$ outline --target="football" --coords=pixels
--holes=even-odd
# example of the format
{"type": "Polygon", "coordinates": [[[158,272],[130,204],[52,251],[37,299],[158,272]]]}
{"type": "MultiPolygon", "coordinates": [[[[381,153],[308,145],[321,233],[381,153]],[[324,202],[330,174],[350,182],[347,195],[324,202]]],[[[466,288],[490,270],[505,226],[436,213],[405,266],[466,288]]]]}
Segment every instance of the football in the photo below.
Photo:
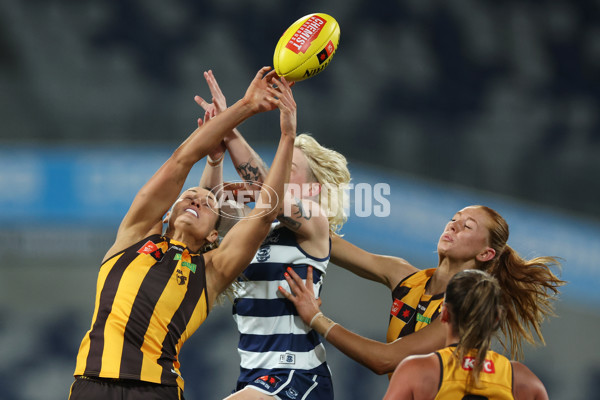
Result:
{"type": "Polygon", "coordinates": [[[340,35],[340,27],[336,20],[329,15],[322,13],[315,13],[304,16],[292,24],[283,34],[277,44],[274,55],[273,64],[276,73],[289,81],[301,81],[316,75],[325,69],[329,64],[338,47],[340,35]]]}

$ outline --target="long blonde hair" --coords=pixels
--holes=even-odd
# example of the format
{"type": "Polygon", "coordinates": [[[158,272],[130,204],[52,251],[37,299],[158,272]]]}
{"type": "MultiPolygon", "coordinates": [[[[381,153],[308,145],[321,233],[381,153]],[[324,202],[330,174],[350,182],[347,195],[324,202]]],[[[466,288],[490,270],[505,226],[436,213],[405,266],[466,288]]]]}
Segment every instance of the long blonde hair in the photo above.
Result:
{"type": "Polygon", "coordinates": [[[495,250],[496,254],[493,259],[479,264],[478,268],[489,273],[497,279],[501,289],[502,305],[506,314],[500,326],[505,339],[499,338],[500,342],[506,351],[509,347],[512,358],[521,358],[523,353],[522,346],[522,338],[532,344],[536,343],[535,334],[544,345],[545,343],[541,330],[541,323],[546,317],[555,315],[552,301],[556,299],[559,292],[558,288],[567,282],[560,279],[551,271],[551,267],[560,267],[560,263],[556,257],[538,257],[528,260],[524,259],[513,249],[507,243],[509,235],[508,224],[498,212],[486,206],[474,206],[485,211],[493,223],[488,227],[489,235],[489,246],[495,250]]]}
{"type": "Polygon", "coordinates": [[[310,134],[303,133],[296,137],[294,146],[302,151],[306,158],[311,172],[316,180],[321,186],[321,192],[319,195],[319,204],[324,207],[329,223],[330,235],[336,235],[346,221],[347,217],[344,212],[346,189],[351,179],[346,158],[338,152],[320,145],[310,134]],[[326,198],[322,197],[326,193],[326,198]]]}
{"type": "Polygon", "coordinates": [[[468,353],[473,352],[475,356],[475,361],[466,386],[477,385],[479,381],[479,375],[481,371],[494,334],[498,329],[501,323],[503,315],[502,298],[502,290],[496,279],[484,271],[471,269],[461,271],[453,276],[447,285],[444,304],[450,314],[450,321],[455,335],[459,337],[459,342],[457,346],[457,355],[460,363],[468,353]]]}

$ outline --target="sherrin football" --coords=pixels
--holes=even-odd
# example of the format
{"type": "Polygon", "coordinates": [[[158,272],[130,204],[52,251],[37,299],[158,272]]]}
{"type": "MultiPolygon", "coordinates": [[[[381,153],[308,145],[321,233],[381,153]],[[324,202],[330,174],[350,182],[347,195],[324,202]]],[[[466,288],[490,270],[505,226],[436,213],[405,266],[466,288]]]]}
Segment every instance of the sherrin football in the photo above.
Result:
{"type": "Polygon", "coordinates": [[[313,13],[296,20],[283,34],[276,45],[273,62],[276,73],[289,81],[301,81],[316,75],[325,69],[329,64],[338,47],[340,35],[340,27],[336,20],[329,15],[322,13],[313,13]]]}

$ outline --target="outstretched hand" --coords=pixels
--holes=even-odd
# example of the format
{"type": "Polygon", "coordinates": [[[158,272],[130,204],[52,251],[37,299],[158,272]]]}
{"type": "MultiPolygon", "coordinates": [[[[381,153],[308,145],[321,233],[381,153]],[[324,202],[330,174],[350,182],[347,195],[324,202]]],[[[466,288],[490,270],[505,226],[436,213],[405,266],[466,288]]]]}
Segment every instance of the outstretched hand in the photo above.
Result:
{"type": "Polygon", "coordinates": [[[289,82],[284,78],[282,77],[278,79],[274,77],[270,86],[268,89],[274,98],[274,102],[280,110],[280,125],[282,134],[285,134],[295,136],[297,125],[297,108],[291,88],[294,84],[289,82]]]}
{"type": "MultiPolygon", "coordinates": [[[[195,102],[205,110],[204,118],[198,118],[198,127],[201,127],[205,123],[227,109],[226,99],[217,82],[212,70],[203,72],[210,90],[212,98],[212,102],[208,103],[204,98],[198,95],[194,97],[195,102]]],[[[209,152],[210,159],[217,160],[222,157],[226,150],[225,144],[222,142],[209,152]]]]}
{"type": "Polygon", "coordinates": [[[204,76],[206,80],[210,90],[212,98],[212,102],[210,103],[200,96],[196,95],[194,99],[197,104],[203,108],[210,118],[212,118],[227,109],[226,99],[217,82],[212,70],[204,71],[204,76]]]}
{"type": "Polygon", "coordinates": [[[265,66],[259,70],[252,81],[245,94],[243,99],[252,109],[256,113],[274,110],[277,106],[277,100],[269,89],[272,89],[272,85],[277,74],[270,66],[265,66]]]}
{"type": "Polygon", "coordinates": [[[280,286],[278,289],[286,298],[294,304],[300,316],[305,324],[309,325],[313,317],[320,312],[320,299],[316,299],[314,294],[313,277],[313,267],[309,266],[307,270],[307,276],[305,284],[298,274],[289,266],[284,276],[289,285],[292,294],[288,292],[280,286]]]}

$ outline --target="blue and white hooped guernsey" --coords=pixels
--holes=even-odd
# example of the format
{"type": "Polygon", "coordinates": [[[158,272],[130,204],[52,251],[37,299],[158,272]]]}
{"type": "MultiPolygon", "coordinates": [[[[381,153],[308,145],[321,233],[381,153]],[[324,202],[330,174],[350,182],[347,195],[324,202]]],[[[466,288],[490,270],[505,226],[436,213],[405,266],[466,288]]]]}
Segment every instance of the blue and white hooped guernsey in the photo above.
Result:
{"type": "MultiPolygon", "coordinates": [[[[278,291],[278,285],[290,292],[284,273],[290,265],[305,281],[308,267],[313,265],[314,293],[319,297],[330,254],[325,258],[314,258],[302,250],[298,244],[294,233],[276,221],[272,226],[270,232],[244,273],[246,280],[239,279],[240,288],[236,292],[233,308],[233,317],[237,324],[240,335],[238,347],[240,358],[240,373],[238,384],[244,382],[248,383],[259,377],[279,372],[289,372],[289,370],[301,370],[307,373],[323,376],[330,376],[330,371],[326,363],[325,349],[318,334],[302,321],[298,315],[294,305],[278,291]]],[[[331,251],[331,240],[329,246],[331,251]]]]}

